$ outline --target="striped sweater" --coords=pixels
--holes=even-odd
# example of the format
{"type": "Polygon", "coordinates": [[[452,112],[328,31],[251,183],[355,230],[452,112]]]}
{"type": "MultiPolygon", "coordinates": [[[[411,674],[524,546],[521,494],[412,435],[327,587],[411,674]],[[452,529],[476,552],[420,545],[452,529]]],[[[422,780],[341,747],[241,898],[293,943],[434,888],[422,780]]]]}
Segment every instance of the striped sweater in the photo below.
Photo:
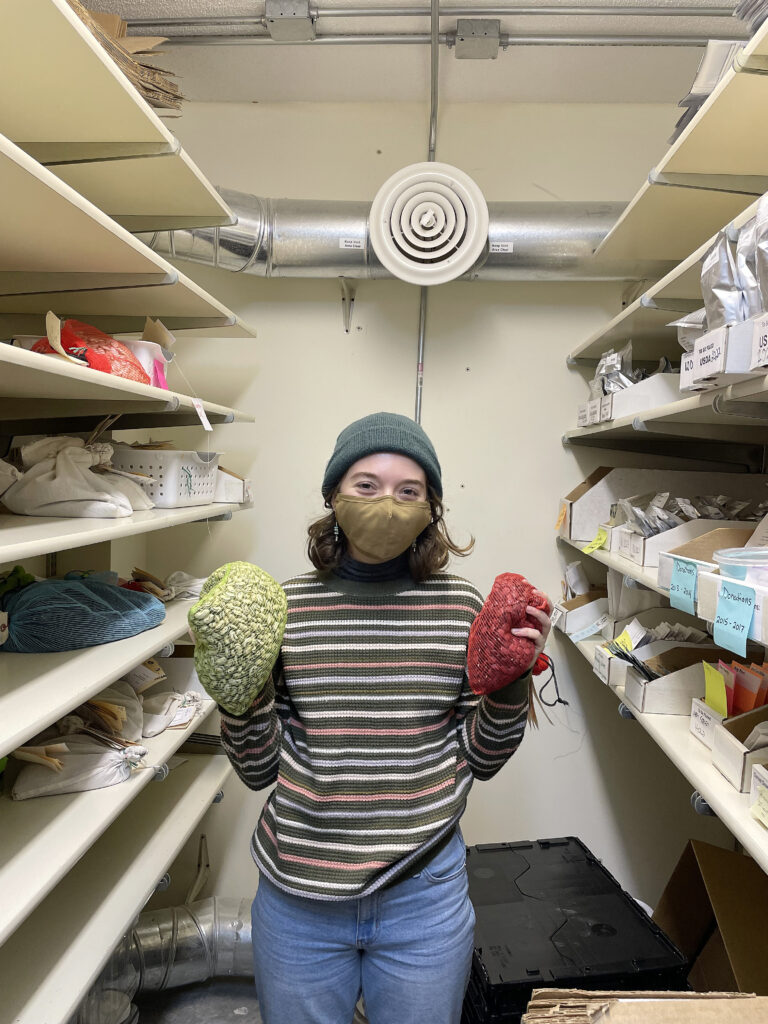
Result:
{"type": "Polygon", "coordinates": [[[239,777],[250,789],[259,790],[277,782],[264,807],[252,839],[252,854],[259,868],[276,886],[294,894],[324,900],[360,898],[392,882],[450,833],[462,815],[473,779],[490,779],[516,750],[523,736],[528,708],[528,675],[489,696],[477,697],[469,688],[465,670],[469,627],[484,602],[476,587],[460,577],[440,572],[417,584],[410,578],[372,584],[309,572],[286,581],[288,620],[281,652],[270,680],[244,716],[222,715],[222,743],[239,777]]]}

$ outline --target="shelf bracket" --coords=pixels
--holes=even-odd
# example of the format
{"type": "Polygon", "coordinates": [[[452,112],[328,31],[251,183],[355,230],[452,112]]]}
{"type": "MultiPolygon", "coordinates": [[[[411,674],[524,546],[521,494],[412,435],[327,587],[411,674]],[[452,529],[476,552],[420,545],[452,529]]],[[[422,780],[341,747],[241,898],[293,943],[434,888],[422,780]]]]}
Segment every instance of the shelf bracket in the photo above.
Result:
{"type": "Polygon", "coordinates": [[[694,791],[691,795],[691,805],[696,813],[703,816],[708,816],[717,817],[716,813],[712,808],[708,802],[698,791],[694,791]]]}
{"type": "Polygon", "coordinates": [[[343,324],[345,333],[349,334],[351,330],[352,315],[355,301],[357,283],[351,281],[347,278],[342,276],[339,280],[341,288],[341,297],[343,324]]]}
{"type": "Polygon", "coordinates": [[[768,75],[768,56],[758,55],[746,56],[743,50],[737,53],[733,61],[733,70],[738,73],[754,74],[759,75],[768,75]]]}
{"type": "Polygon", "coordinates": [[[618,712],[620,717],[627,720],[635,720],[635,715],[626,703],[620,701],[618,708],[618,712]]]}
{"type": "Polygon", "coordinates": [[[692,299],[643,295],[640,300],[641,307],[649,309],[659,310],[680,313],[688,313],[693,312],[701,307],[701,299],[697,300],[692,299]]]}
{"type": "Polygon", "coordinates": [[[741,401],[727,398],[724,394],[718,393],[713,397],[711,409],[717,416],[735,416],[756,421],[768,425],[768,403],[741,401]]]}
{"type": "Polygon", "coordinates": [[[768,177],[761,175],[708,174],[687,172],[681,173],[674,172],[666,173],[652,170],[649,175],[649,182],[653,185],[709,191],[740,195],[761,196],[768,190],[768,177]]]}
{"type": "Polygon", "coordinates": [[[232,516],[232,512],[230,510],[219,515],[209,517],[203,521],[210,522],[220,522],[227,521],[231,520],[232,516]]]}

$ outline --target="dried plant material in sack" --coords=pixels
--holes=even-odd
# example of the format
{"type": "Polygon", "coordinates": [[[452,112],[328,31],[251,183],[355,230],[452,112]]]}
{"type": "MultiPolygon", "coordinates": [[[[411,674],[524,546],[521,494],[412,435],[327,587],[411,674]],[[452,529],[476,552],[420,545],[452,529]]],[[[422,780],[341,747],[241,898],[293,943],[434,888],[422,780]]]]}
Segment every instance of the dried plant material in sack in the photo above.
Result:
{"type": "Polygon", "coordinates": [[[743,308],[743,319],[748,319],[761,313],[764,308],[761,290],[757,275],[757,250],[756,217],[752,217],[740,230],[737,243],[736,258],[739,280],[742,288],[743,308]]]}
{"type": "Polygon", "coordinates": [[[742,293],[735,259],[725,231],[720,231],[712,248],[704,259],[701,272],[701,287],[706,311],[708,327],[710,331],[720,327],[740,322],[744,319],[742,293]]]}
{"type": "Polygon", "coordinates": [[[287,599],[282,587],[267,573],[251,563],[239,561],[226,564],[215,571],[203,586],[200,599],[189,611],[188,621],[196,642],[194,662],[201,683],[212,699],[232,714],[242,714],[247,710],[266,682],[279,653],[287,618],[287,599]]]}
{"type": "Polygon", "coordinates": [[[20,479],[22,475],[18,469],[4,460],[0,460],[0,496],[2,496],[10,487],[20,479]]]}
{"type": "Polygon", "coordinates": [[[119,679],[76,710],[88,723],[129,742],[137,742],[143,737],[143,713],[142,700],[128,682],[119,679]]]}
{"type": "MultiPolygon", "coordinates": [[[[535,589],[521,574],[505,573],[496,577],[491,592],[473,622],[469,633],[467,671],[470,688],[477,694],[492,693],[517,679],[533,666],[536,645],[529,638],[513,636],[512,630],[525,627],[540,629],[541,624],[526,612],[527,605],[548,611],[547,599],[534,593],[535,589]]],[[[539,673],[546,666],[537,660],[533,673],[539,673]]]]}
{"type": "Polygon", "coordinates": [[[119,376],[139,383],[150,384],[151,379],[135,356],[126,345],[92,325],[72,319],[61,321],[50,310],[46,316],[46,337],[33,344],[32,351],[48,354],[57,354],[76,362],[84,362],[93,369],[119,376]]]}
{"type": "Polygon", "coordinates": [[[63,767],[57,771],[39,764],[24,764],[11,787],[11,799],[18,800],[106,788],[126,781],[147,752],[145,747],[135,745],[124,748],[118,748],[108,745],[93,737],[76,734],[62,737],[59,743],[67,748],[66,752],[57,752],[57,758],[63,767]]]}

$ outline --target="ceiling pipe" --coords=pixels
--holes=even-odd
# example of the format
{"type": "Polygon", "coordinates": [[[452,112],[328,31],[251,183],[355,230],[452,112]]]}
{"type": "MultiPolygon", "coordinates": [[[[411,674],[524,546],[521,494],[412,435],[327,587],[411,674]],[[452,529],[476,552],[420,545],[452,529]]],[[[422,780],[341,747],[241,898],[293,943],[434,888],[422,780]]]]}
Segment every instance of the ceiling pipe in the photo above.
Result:
{"type": "MultiPolygon", "coordinates": [[[[368,230],[369,201],[267,199],[230,190],[218,189],[238,220],[233,226],[155,232],[139,236],[157,251],[165,255],[264,278],[322,278],[381,279],[393,277],[375,257],[368,230]]],[[[625,209],[625,203],[573,202],[489,202],[488,246],[476,266],[465,275],[463,280],[516,281],[631,281],[663,276],[671,267],[672,263],[597,262],[592,254],[625,209]]]]}
{"type": "MultiPolygon", "coordinates": [[[[275,40],[267,35],[221,35],[201,34],[178,36],[168,36],[170,44],[184,46],[215,45],[267,45],[271,46],[316,45],[430,45],[431,38],[429,33],[383,33],[351,34],[319,34],[312,40],[275,40]]],[[[711,35],[666,36],[616,35],[585,36],[567,35],[529,35],[500,33],[500,48],[505,49],[520,46],[630,46],[705,47],[711,35]]],[[[440,33],[439,44],[452,48],[455,44],[456,32],[440,33]]],[[[719,33],[717,37],[738,42],[747,40],[743,34],[719,33]]],[[[158,34],[168,35],[159,24],[158,34]]]]}

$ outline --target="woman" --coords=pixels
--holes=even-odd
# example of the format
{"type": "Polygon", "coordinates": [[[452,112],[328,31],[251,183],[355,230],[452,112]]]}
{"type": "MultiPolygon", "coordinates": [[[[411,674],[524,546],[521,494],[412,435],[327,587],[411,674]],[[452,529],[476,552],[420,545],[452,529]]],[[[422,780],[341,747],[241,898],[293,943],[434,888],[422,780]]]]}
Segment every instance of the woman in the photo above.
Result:
{"type": "MultiPolygon", "coordinates": [[[[371,1024],[458,1024],[471,964],[474,915],[468,896],[464,842],[458,826],[473,779],[489,779],[504,765],[522,740],[528,708],[528,675],[479,699],[469,688],[466,672],[468,632],[484,600],[469,581],[442,572],[450,554],[467,554],[450,540],[443,520],[441,468],[432,444],[420,426],[405,416],[381,412],[356,421],[340,433],[321,488],[328,514],[309,528],[308,554],[316,569],[287,581],[288,625],[272,678],[245,716],[222,715],[222,741],[239,777],[255,791],[277,782],[265,805],[252,840],[252,853],[261,873],[253,909],[253,937],[256,983],[265,1024],[350,1024],[361,991],[371,1024]]],[[[541,628],[513,631],[532,640],[539,655],[551,627],[547,614],[530,607],[541,628]]]]}

